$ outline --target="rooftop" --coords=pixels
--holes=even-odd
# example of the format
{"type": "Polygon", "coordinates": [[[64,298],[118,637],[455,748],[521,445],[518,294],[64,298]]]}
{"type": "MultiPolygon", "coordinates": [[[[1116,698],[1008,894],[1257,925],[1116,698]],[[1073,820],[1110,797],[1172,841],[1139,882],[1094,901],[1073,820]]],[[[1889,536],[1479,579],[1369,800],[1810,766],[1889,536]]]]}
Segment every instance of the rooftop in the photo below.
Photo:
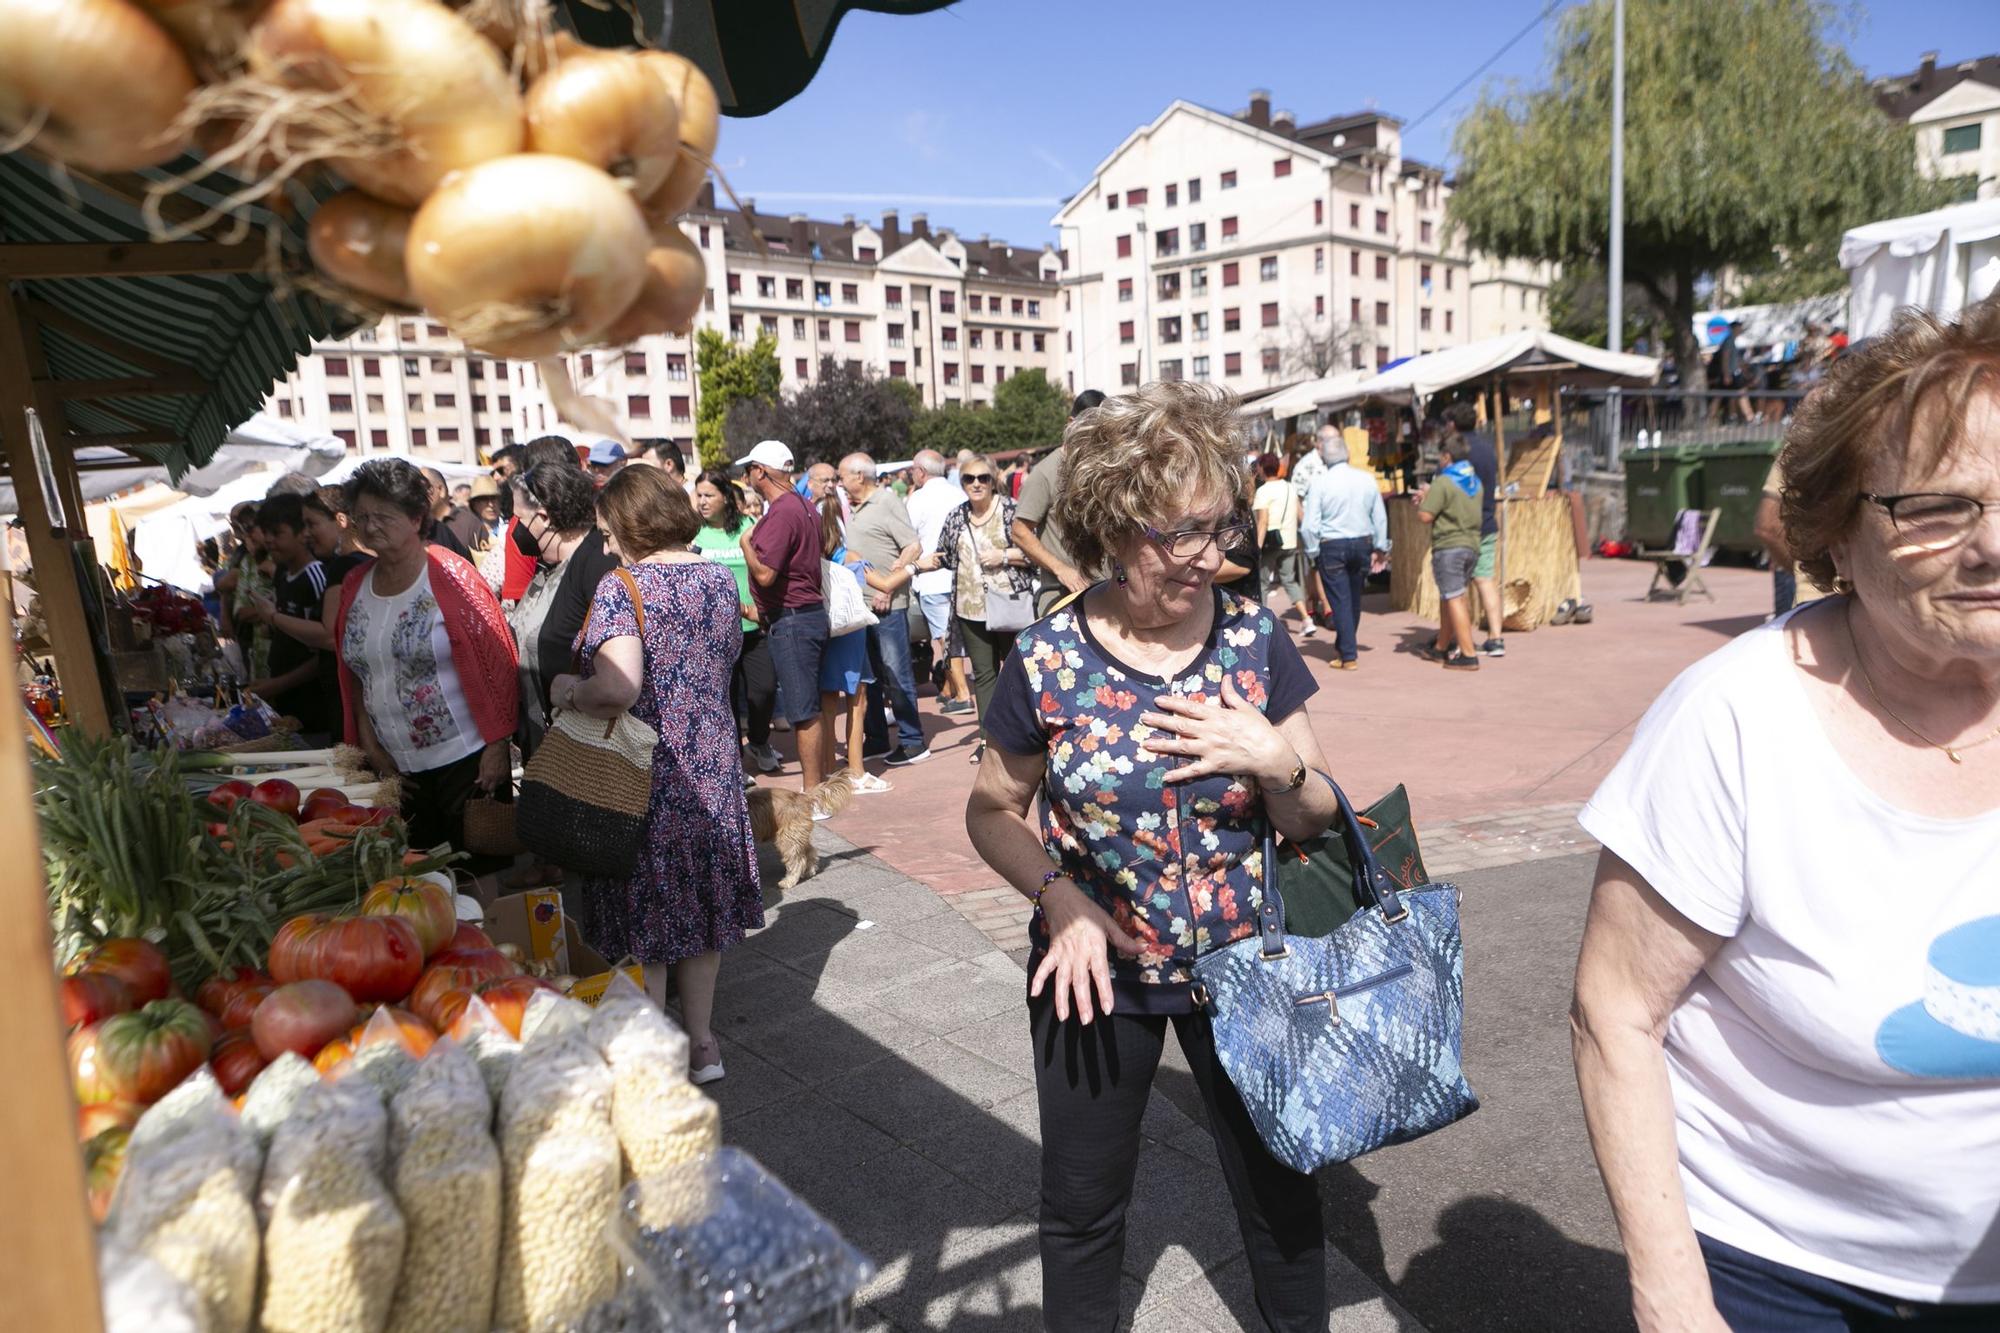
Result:
{"type": "Polygon", "coordinates": [[[1898,120],[1906,120],[1945,92],[1970,79],[2000,89],[2000,54],[1987,55],[1949,65],[1939,66],[1937,51],[1925,52],[1917,70],[1906,73],[1883,76],[1870,81],[1878,102],[1886,113],[1898,120]]]}
{"type": "Polygon", "coordinates": [[[849,214],[839,221],[814,220],[803,214],[777,214],[758,209],[754,198],[744,198],[744,209],[715,208],[712,187],[706,187],[698,210],[721,221],[726,251],[755,252],[754,231],[773,255],[802,256],[829,262],[872,264],[918,239],[939,246],[954,238],[965,251],[964,273],[968,276],[1040,283],[1043,247],[1018,246],[989,236],[970,238],[946,228],[932,229],[925,213],[913,213],[905,222],[897,210],[885,210],[880,220],[858,219],[849,214]],[[875,259],[864,259],[858,255],[864,229],[875,233],[875,259]]]}

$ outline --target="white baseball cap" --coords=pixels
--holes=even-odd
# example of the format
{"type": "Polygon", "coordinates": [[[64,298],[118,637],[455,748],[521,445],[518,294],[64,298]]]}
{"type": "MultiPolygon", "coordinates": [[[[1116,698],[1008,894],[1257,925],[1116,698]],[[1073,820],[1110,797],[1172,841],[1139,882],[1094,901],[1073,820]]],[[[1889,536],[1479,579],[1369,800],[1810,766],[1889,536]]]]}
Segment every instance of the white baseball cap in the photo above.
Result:
{"type": "Polygon", "coordinates": [[[780,441],[768,439],[759,443],[740,460],[741,465],[757,464],[776,471],[790,473],[794,467],[794,456],[789,447],[780,441]]]}

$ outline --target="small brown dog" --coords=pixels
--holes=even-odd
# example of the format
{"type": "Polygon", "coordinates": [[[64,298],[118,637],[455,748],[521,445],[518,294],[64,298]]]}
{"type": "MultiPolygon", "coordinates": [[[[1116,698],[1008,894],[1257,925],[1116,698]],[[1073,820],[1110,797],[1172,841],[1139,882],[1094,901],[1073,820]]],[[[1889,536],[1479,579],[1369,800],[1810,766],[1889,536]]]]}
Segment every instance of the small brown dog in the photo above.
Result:
{"type": "Polygon", "coordinates": [[[754,787],[746,793],[755,841],[773,844],[786,870],[778,885],[779,889],[789,889],[817,874],[819,859],[812,837],[815,808],[833,814],[845,808],[852,797],[852,779],[844,768],[825,780],[810,793],[771,787],[754,787]]]}

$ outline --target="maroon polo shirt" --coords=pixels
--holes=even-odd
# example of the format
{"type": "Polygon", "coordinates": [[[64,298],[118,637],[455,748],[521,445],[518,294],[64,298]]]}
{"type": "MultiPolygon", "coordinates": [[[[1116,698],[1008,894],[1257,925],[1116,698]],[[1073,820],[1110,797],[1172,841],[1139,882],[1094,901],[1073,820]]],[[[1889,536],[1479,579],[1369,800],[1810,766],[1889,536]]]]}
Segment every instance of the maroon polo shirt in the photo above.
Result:
{"type": "Polygon", "coordinates": [[[751,543],[760,561],[776,570],[779,577],[768,587],[753,583],[754,598],[768,626],[779,610],[813,605],[822,602],[821,569],[822,553],[820,516],[804,497],[790,490],[770,503],[752,531],[751,543]]]}

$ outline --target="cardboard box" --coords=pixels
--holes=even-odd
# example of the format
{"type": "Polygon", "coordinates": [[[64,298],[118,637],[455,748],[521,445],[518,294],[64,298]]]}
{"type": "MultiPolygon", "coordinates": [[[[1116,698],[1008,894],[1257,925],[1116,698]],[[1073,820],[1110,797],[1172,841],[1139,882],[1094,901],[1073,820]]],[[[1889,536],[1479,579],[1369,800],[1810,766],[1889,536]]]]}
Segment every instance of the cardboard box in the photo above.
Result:
{"type": "Polygon", "coordinates": [[[578,978],[565,993],[591,1007],[599,1003],[615,972],[622,971],[643,988],[643,968],[635,963],[616,969],[582,938],[573,920],[564,914],[560,894],[554,890],[532,890],[497,897],[486,909],[484,928],[496,944],[515,944],[531,961],[552,963],[556,972],[578,978]]]}

